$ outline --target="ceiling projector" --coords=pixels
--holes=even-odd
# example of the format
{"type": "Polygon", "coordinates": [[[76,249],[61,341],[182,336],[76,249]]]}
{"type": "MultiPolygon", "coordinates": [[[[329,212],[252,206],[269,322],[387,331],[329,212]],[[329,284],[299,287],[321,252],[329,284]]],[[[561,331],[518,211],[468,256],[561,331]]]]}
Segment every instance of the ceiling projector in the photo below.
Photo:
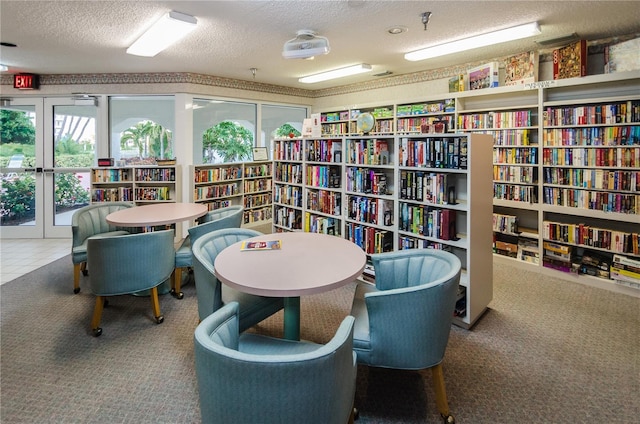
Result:
{"type": "Polygon", "coordinates": [[[283,58],[288,59],[305,59],[324,54],[328,54],[330,50],[328,39],[324,37],[317,36],[315,32],[310,30],[299,30],[295,38],[285,42],[282,53],[283,58]]]}

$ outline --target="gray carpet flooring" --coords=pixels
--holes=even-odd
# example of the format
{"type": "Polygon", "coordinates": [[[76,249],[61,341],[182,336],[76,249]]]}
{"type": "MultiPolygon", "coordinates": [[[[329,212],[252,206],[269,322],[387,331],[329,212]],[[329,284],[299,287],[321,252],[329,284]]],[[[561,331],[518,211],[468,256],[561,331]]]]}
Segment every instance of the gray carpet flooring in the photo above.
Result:
{"type": "MultiPolygon", "coordinates": [[[[67,256],[0,287],[0,422],[8,423],[196,423],[200,421],[193,353],[193,332],[198,322],[194,284],[186,285],[183,301],[165,294],[160,301],[165,320],[160,326],[153,322],[149,298],[129,296],[113,297],[103,315],[101,338],[91,337],[89,327],[94,301],[83,278],[81,294],[72,295],[72,264],[67,256]]],[[[503,264],[494,266],[494,298],[487,313],[471,331],[453,327],[443,367],[451,411],[459,423],[639,423],[640,413],[640,299],[543,276],[503,264]]],[[[430,373],[359,368],[355,403],[361,413],[357,423],[440,423],[435,405],[430,373]]],[[[328,341],[350,307],[354,284],[330,292],[302,298],[301,337],[322,343],[328,341]]],[[[282,312],[249,331],[281,335],[282,312]]]]}

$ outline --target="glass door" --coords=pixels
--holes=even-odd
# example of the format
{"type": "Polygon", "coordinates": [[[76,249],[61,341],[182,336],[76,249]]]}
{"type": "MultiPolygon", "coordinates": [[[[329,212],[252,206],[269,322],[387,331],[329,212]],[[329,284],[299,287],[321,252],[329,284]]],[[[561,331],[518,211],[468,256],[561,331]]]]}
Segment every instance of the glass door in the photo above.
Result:
{"type": "Polygon", "coordinates": [[[75,210],[90,204],[90,168],[96,164],[96,145],[98,102],[96,98],[90,97],[70,98],[72,99],[46,98],[44,104],[45,117],[44,138],[44,162],[43,166],[44,182],[44,238],[70,237],[71,218],[75,210]]]}
{"type": "Polygon", "coordinates": [[[45,98],[3,99],[0,110],[0,235],[4,238],[71,238],[71,216],[75,210],[90,203],[90,169],[96,162],[96,140],[98,108],[96,99],[89,97],[76,98],[45,98]]]}
{"type": "Polygon", "coordinates": [[[44,234],[43,158],[44,123],[43,114],[43,101],[40,97],[32,99],[2,99],[0,106],[0,235],[4,238],[42,238],[44,234]]]}

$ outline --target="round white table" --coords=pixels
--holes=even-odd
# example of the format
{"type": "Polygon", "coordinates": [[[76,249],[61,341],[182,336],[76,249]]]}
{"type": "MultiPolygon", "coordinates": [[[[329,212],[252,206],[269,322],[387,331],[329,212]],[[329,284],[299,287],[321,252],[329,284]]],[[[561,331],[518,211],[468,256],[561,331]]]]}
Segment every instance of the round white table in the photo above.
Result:
{"type": "Polygon", "coordinates": [[[231,245],[218,254],[214,262],[214,267],[217,278],[234,289],[251,294],[264,296],[285,298],[284,323],[284,334],[286,339],[299,340],[300,326],[300,296],[319,293],[340,287],[355,280],[363,271],[366,261],[366,254],[361,248],[350,241],[336,236],[322,234],[299,232],[285,232],[254,237],[231,245]],[[277,250],[259,250],[245,251],[241,250],[242,243],[248,241],[268,241],[281,240],[281,248],[277,250]]]}
{"type": "Polygon", "coordinates": [[[145,205],[122,209],[112,213],[106,216],[106,221],[111,224],[128,227],[141,227],[166,225],[197,218],[206,214],[208,210],[206,204],[194,203],[156,203],[145,205]]]}

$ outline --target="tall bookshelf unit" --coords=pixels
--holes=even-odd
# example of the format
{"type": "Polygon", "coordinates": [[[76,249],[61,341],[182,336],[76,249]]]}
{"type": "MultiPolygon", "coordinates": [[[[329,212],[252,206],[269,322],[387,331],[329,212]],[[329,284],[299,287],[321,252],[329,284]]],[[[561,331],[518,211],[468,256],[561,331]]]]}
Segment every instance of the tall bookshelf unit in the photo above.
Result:
{"type": "MultiPolygon", "coordinates": [[[[397,161],[404,140],[436,137],[441,134],[421,134],[425,131],[451,134],[488,135],[489,155],[485,160],[492,170],[493,194],[487,194],[492,208],[479,208],[482,212],[493,209],[493,223],[488,250],[496,263],[509,263],[562,279],[639,297],[638,276],[640,221],[640,70],[478,90],[431,95],[393,105],[363,105],[336,111],[321,111],[322,137],[343,138],[343,212],[340,218],[341,236],[349,238],[348,232],[358,228],[393,234],[393,250],[424,241],[405,227],[400,227],[402,210],[415,202],[402,195],[403,173],[415,172],[397,161]],[[386,138],[390,155],[389,164],[358,164],[349,157],[350,147],[370,139],[374,142],[386,138]],[[355,122],[359,113],[394,108],[393,133],[378,132],[378,127],[366,136],[358,134],[355,122]],[[350,210],[352,203],[385,210],[391,204],[392,225],[388,226],[382,221],[350,210]],[[632,281],[618,279],[620,270],[632,272],[637,278],[632,281]],[[386,185],[385,192],[375,192],[382,174],[386,185]],[[574,263],[558,264],[558,258],[570,260],[574,263]],[[615,111],[608,120],[603,110],[615,111]],[[609,273],[597,270],[610,265],[609,273]]],[[[487,304],[471,282],[469,323],[474,321],[478,305],[473,305],[478,295],[480,310],[487,304]]],[[[306,195],[304,169],[305,159],[300,156],[300,182],[295,186],[302,199],[306,195]]],[[[297,206],[301,216],[307,212],[302,203],[297,206]]],[[[472,206],[466,210],[476,219],[476,209],[472,206]]],[[[476,259],[477,244],[470,248],[476,259]]],[[[483,156],[474,154],[470,161],[483,156]]],[[[475,180],[474,170],[468,174],[475,180]]]]}
{"type": "Polygon", "coordinates": [[[179,190],[179,177],[180,173],[179,166],[131,166],[129,167],[100,167],[91,169],[90,193],[92,203],[120,201],[132,202],[138,205],[167,202],[176,202],[181,198],[179,190]]]}
{"type": "Polygon", "coordinates": [[[358,245],[368,254],[401,249],[434,247],[449,250],[460,258],[464,269],[459,292],[458,315],[453,320],[459,325],[469,329],[486,309],[492,298],[491,223],[491,142],[489,136],[474,134],[419,134],[408,136],[383,134],[371,135],[350,135],[315,138],[276,140],[274,152],[274,231],[303,231],[328,233],[348,239],[358,245]],[[433,181],[434,198],[427,198],[427,180],[433,181]],[[444,184],[444,196],[436,198],[434,190],[444,184]],[[429,163],[423,157],[432,157],[429,163]]]}
{"type": "Polygon", "coordinates": [[[207,165],[193,165],[193,174],[192,201],[198,203],[205,203],[210,211],[212,210],[233,205],[240,205],[244,206],[243,227],[251,227],[271,222],[272,216],[272,204],[273,188],[272,184],[273,172],[273,162],[237,162],[207,165]]]}
{"type": "Polygon", "coordinates": [[[543,82],[517,89],[506,87],[460,93],[456,97],[456,131],[472,133],[488,133],[494,136],[494,257],[497,261],[533,267],[538,271],[568,280],[640,297],[640,286],[636,281],[619,280],[610,271],[616,254],[636,266],[640,261],[637,244],[640,228],[640,73],[635,71],[616,75],[603,75],[543,82]]]}

